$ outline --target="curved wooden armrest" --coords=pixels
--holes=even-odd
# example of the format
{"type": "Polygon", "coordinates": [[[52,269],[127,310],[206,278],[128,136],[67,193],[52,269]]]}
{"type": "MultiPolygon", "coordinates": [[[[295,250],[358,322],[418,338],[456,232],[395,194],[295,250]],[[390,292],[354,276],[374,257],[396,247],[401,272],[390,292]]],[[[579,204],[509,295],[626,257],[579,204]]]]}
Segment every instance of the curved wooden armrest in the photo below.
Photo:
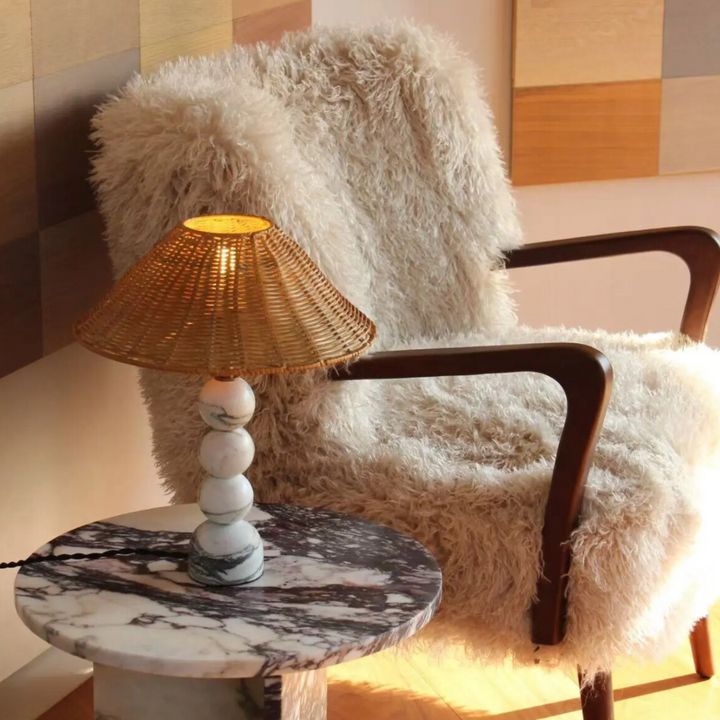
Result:
{"type": "Polygon", "coordinates": [[[657,251],[669,252],[681,258],[690,270],[690,285],[680,329],[683,334],[699,342],[705,339],[708,321],[720,278],[720,238],[711,230],[698,227],[677,227],[561,240],[527,245],[511,252],[507,257],[506,268],[511,269],[605,257],[657,251]]]}
{"type": "Polygon", "coordinates": [[[542,536],[543,572],[538,581],[536,598],[532,608],[532,637],[534,643],[550,645],[559,643],[565,635],[565,600],[568,570],[571,562],[569,538],[577,524],[586,480],[612,388],[612,368],[607,358],[596,349],[584,345],[568,343],[436,349],[384,352],[363,357],[352,364],[331,371],[330,377],[335,380],[389,379],[525,372],[534,372],[549,376],[560,384],[567,396],[567,415],[559,442],[545,514],[542,536]]]}

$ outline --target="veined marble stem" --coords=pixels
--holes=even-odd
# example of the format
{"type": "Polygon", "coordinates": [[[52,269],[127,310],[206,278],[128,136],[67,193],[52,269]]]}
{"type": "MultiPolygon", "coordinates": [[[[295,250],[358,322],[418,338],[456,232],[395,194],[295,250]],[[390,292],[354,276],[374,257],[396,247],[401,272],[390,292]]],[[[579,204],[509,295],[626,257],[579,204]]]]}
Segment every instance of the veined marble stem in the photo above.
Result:
{"type": "Polygon", "coordinates": [[[246,381],[238,378],[230,380],[211,379],[201,389],[199,399],[199,412],[210,428],[201,441],[199,453],[200,463],[209,474],[201,486],[198,497],[198,503],[207,520],[198,527],[193,535],[190,549],[189,574],[197,582],[207,585],[233,585],[251,582],[263,574],[263,545],[257,530],[244,519],[252,508],[254,496],[251,484],[243,474],[252,462],[254,455],[254,442],[244,427],[254,414],[255,402],[253,391],[246,381]]]}

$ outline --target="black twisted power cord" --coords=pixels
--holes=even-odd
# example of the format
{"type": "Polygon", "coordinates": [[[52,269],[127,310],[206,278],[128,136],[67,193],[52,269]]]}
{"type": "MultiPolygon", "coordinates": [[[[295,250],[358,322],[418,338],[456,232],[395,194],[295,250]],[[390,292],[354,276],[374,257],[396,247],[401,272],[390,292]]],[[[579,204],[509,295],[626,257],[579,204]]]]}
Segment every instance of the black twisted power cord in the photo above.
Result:
{"type": "Polygon", "coordinates": [[[38,555],[34,555],[26,559],[17,561],[0,563],[0,569],[6,569],[20,567],[31,564],[51,562],[61,562],[69,560],[95,559],[106,557],[111,557],[123,555],[138,555],[186,559],[188,556],[188,551],[155,550],[147,548],[129,548],[125,549],[116,549],[92,553],[79,553],[52,555],[44,556],[38,555]]]}

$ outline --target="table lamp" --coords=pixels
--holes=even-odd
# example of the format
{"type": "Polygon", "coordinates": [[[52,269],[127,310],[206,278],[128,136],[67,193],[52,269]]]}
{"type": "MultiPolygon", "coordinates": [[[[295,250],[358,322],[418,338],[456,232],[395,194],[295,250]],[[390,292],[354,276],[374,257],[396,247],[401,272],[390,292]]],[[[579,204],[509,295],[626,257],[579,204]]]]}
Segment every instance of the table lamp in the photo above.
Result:
{"type": "Polygon", "coordinates": [[[74,328],[79,343],[102,356],[141,367],[210,376],[199,393],[199,413],[210,427],[199,442],[199,461],[208,474],[199,489],[198,504],[207,519],[197,527],[191,539],[188,571],[194,581],[207,585],[232,585],[252,582],[263,573],[263,543],[256,529],[244,519],[253,507],[253,488],[244,474],[254,458],[254,442],[245,427],[255,411],[255,398],[250,385],[241,376],[308,371],[344,363],[365,352],[375,339],[375,325],[334,287],[299,245],[266,218],[240,215],[208,215],[185,220],[135,264],[91,313],[74,328]]]}

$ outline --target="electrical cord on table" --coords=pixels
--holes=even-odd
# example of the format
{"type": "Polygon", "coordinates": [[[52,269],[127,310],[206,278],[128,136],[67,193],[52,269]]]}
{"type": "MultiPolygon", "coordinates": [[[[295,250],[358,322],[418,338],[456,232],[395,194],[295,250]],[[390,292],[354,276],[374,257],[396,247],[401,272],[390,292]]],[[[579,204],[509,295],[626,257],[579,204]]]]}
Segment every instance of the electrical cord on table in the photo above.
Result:
{"type": "Polygon", "coordinates": [[[33,564],[51,562],[61,562],[71,560],[94,559],[126,555],[138,555],[186,559],[188,556],[188,551],[155,550],[147,548],[130,548],[126,549],[116,549],[92,553],[79,553],[52,555],[34,555],[26,559],[10,562],[0,562],[0,570],[21,567],[33,564]]]}

